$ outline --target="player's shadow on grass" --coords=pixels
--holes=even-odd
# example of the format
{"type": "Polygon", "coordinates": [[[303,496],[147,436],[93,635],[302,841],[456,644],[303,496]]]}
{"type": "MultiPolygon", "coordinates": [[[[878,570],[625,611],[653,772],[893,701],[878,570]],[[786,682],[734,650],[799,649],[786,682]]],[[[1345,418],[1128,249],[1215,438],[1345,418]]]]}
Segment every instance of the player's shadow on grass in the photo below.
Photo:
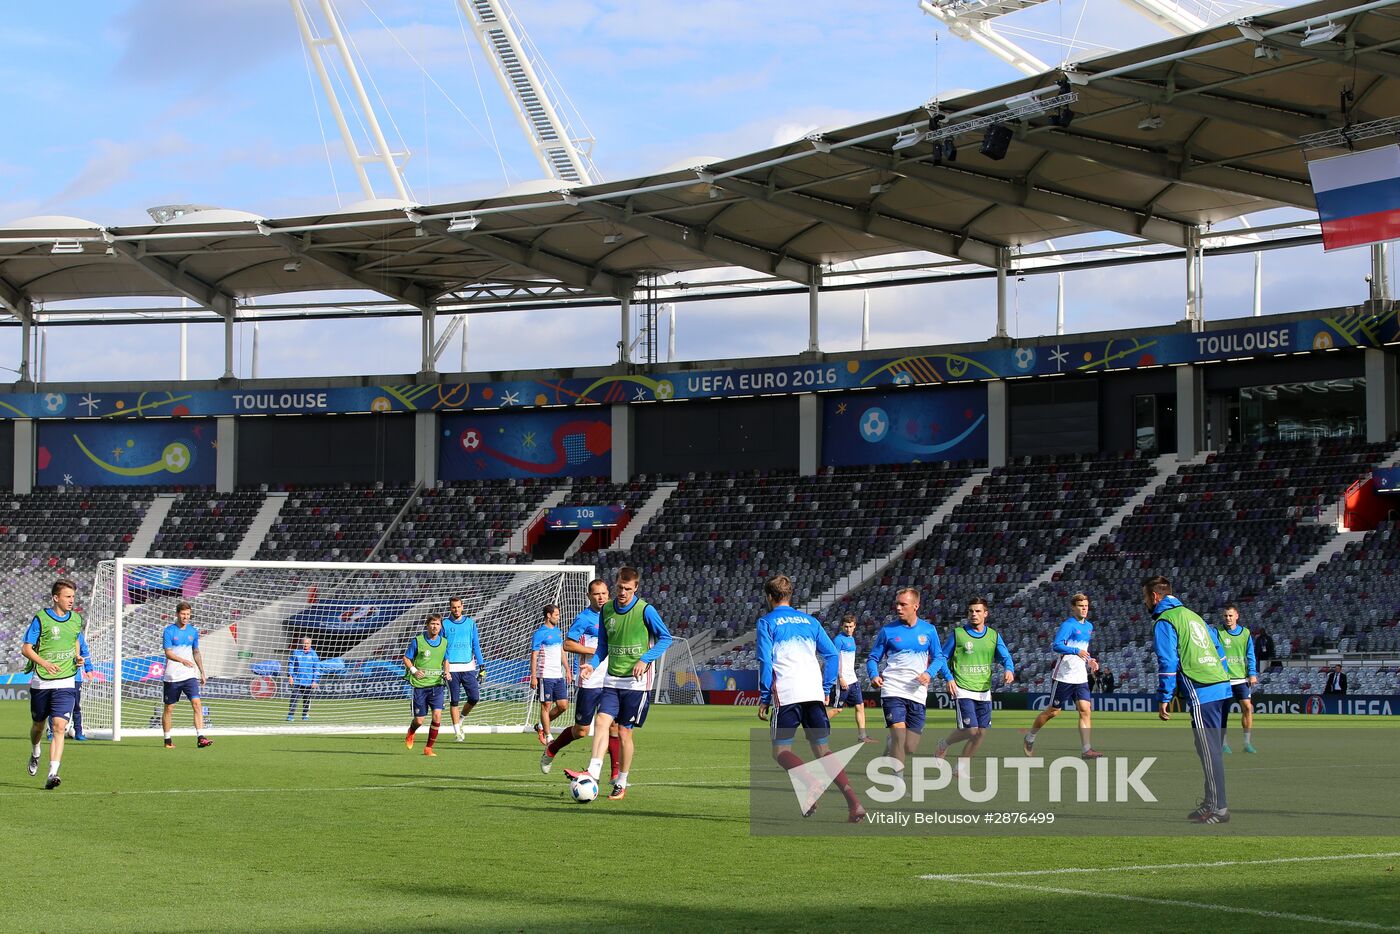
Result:
{"type": "Polygon", "coordinates": [[[308,753],[341,756],[345,755],[402,756],[407,754],[403,751],[385,750],[354,750],[332,749],[283,748],[269,751],[287,753],[294,755],[303,755],[308,753]]]}
{"type": "MultiPolygon", "coordinates": [[[[516,790],[482,787],[475,784],[461,790],[475,793],[512,798],[524,798],[530,801],[529,806],[511,803],[484,804],[479,806],[489,808],[501,808],[537,814],[542,807],[563,812],[577,812],[580,807],[606,808],[618,815],[640,817],[676,818],[675,812],[640,809],[626,802],[616,803],[600,800],[588,805],[575,804],[567,798],[567,789],[561,789],[558,793],[558,803],[554,805],[541,803],[541,799],[554,797],[545,785],[538,790],[516,790]]],[[[727,824],[747,824],[748,818],[746,814],[742,817],[724,817],[691,813],[685,815],[685,820],[696,820],[727,824]]]]}

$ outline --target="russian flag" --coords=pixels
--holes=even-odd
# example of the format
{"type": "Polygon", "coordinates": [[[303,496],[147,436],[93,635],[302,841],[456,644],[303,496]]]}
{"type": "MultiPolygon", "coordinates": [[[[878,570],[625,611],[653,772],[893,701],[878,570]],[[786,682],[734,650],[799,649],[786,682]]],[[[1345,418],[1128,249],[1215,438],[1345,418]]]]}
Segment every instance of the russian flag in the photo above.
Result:
{"type": "Polygon", "coordinates": [[[1389,145],[1364,151],[1309,162],[1308,166],[1319,215],[1325,251],[1400,239],[1400,145],[1389,145]]]}

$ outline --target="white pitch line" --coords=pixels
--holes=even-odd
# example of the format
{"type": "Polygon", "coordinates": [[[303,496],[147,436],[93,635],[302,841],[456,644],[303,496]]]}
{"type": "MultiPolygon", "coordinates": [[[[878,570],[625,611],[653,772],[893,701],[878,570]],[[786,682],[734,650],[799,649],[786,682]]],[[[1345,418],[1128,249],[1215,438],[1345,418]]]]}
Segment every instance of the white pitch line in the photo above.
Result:
{"type": "Polygon", "coordinates": [[[976,884],[990,887],[1078,897],[1093,897],[1163,906],[1247,915],[1265,918],[1315,924],[1384,931],[1400,931],[1400,927],[1390,926],[1375,923],[1242,907],[1230,905],[1098,891],[1063,888],[1025,883],[1002,882],[981,878],[960,877],[957,881],[963,884],[976,884]]]}
{"type": "Polygon", "coordinates": [[[919,877],[924,880],[943,881],[955,881],[974,879],[1055,875],[1090,874],[1109,872],[1125,872],[1182,869],[1200,869],[1297,863],[1400,857],[1400,851],[1274,858],[1265,859],[1098,867],[1065,867],[1049,869],[1019,870],[969,874],[927,874],[919,877]]]}

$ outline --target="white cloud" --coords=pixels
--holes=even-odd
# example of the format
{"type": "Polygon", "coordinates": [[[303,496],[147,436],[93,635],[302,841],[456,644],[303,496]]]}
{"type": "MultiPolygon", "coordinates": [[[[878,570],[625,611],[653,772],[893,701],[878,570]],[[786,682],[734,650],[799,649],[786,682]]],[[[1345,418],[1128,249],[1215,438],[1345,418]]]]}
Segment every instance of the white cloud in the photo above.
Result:
{"type": "MultiPolygon", "coordinates": [[[[129,180],[137,167],[180,154],[189,149],[189,141],[177,133],[168,133],[156,139],[138,139],[122,141],[107,139],[97,139],[91,145],[92,153],[76,176],[46,202],[46,206],[58,206],[85,202],[129,180]]],[[[101,223],[103,218],[93,218],[101,223]]]]}

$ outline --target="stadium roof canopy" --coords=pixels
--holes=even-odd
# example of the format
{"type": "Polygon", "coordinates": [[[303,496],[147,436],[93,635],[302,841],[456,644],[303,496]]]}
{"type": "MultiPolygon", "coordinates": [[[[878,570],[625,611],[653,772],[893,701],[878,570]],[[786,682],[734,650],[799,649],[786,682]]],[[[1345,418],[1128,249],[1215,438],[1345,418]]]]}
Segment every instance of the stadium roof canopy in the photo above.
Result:
{"type": "Polygon", "coordinates": [[[1189,247],[1204,226],[1281,205],[1314,210],[1300,137],[1400,114],[1400,0],[1355,4],[1333,0],[1259,15],[1246,25],[1229,24],[733,159],[569,191],[536,190],[487,200],[426,206],[377,201],[343,213],[267,220],[232,211],[197,211],[171,223],[105,228],[73,218],[30,218],[0,229],[0,304],[25,321],[39,300],[49,323],[67,314],[91,320],[119,319],[123,311],[53,307],[57,300],[180,297],[231,322],[246,299],[296,293],[368,290],[419,310],[458,302],[620,297],[643,275],[728,266],[809,286],[827,265],[882,254],[921,251],[983,268],[1007,264],[1007,249],[1097,231],[1169,246],[1189,247]],[[1012,131],[1005,156],[997,161],[978,152],[989,122],[1012,131]],[[957,151],[938,159],[928,138],[932,107],[944,116],[937,128],[957,151]],[[1048,102],[1067,91],[1077,95],[1068,113],[1048,102]]]}

